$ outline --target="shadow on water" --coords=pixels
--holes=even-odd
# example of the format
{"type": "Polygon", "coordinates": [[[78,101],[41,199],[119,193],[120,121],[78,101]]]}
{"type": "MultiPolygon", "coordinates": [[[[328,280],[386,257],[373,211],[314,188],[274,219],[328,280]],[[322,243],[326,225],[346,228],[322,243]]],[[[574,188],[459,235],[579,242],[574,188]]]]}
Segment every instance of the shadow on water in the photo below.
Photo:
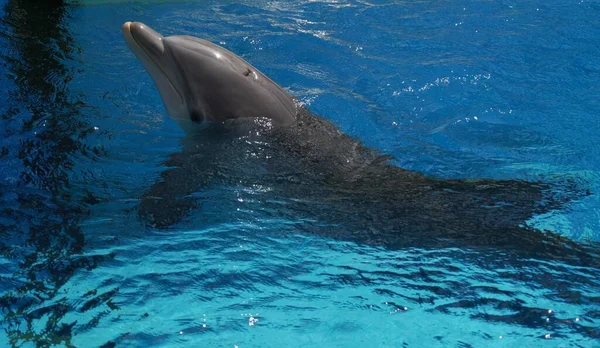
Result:
{"type": "Polygon", "coordinates": [[[67,24],[70,8],[65,2],[56,0],[44,1],[8,0],[4,6],[0,24],[0,43],[3,47],[0,62],[8,73],[4,97],[9,101],[0,108],[2,145],[0,159],[2,173],[0,184],[0,254],[9,262],[0,266],[8,277],[2,279],[0,290],[1,325],[12,345],[19,346],[26,342],[39,346],[63,343],[69,345],[73,323],[66,323],[61,320],[72,307],[56,293],[78,269],[95,267],[99,258],[83,256],[84,237],[78,223],[94,200],[90,193],[78,194],[71,187],[75,158],[85,156],[93,150],[81,143],[91,128],[81,116],[82,97],[69,95],[68,84],[74,73],[74,68],[68,64],[78,55],[78,50],[69,34],[67,24]],[[40,328],[32,324],[41,320],[45,322],[40,328]]]}

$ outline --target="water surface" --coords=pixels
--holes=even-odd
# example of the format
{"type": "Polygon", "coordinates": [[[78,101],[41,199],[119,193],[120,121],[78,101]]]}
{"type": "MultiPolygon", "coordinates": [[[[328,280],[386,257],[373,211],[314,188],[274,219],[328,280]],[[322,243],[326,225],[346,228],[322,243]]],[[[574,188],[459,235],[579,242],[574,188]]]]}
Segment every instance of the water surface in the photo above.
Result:
{"type": "MultiPolygon", "coordinates": [[[[153,83],[121,39],[120,25],[127,20],[142,21],[165,35],[188,34],[214,41],[242,56],[284,87],[315,114],[321,115],[370,147],[392,154],[398,166],[442,178],[542,179],[558,182],[566,177],[591,194],[577,196],[560,209],[528,220],[530,228],[547,229],[597,253],[600,240],[600,149],[599,145],[600,5],[597,1],[500,1],[386,2],[340,1],[110,3],[72,4],[55,1],[36,5],[24,0],[7,0],[0,10],[0,270],[1,346],[217,346],[221,347],[340,346],[598,346],[600,331],[600,269],[591,262],[536,257],[501,248],[460,248],[451,243],[422,248],[418,242],[394,249],[327,236],[345,235],[338,225],[317,219],[309,213],[327,206],[321,201],[281,211],[262,201],[269,187],[217,185],[202,189],[203,204],[169,229],[150,228],[137,215],[141,197],[155,184],[186,145],[185,134],[167,117],[153,83]]],[[[356,215],[350,219],[385,234],[386,219],[356,215]]]]}

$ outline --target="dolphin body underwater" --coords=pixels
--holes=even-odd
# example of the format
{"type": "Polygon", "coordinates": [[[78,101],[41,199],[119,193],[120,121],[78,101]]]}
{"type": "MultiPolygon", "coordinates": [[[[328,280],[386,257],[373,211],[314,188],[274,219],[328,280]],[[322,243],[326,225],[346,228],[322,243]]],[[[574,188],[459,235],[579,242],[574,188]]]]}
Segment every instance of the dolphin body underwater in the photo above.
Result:
{"type": "Polygon", "coordinates": [[[415,171],[405,170],[389,162],[391,157],[365,146],[358,140],[342,133],[335,125],[300,106],[278,85],[240,57],[218,45],[190,36],[164,37],[142,23],[128,22],[121,26],[125,41],[154,80],[169,115],[188,132],[182,152],[165,162],[169,168],[140,200],[139,216],[154,228],[167,228],[187,217],[194,208],[207,203],[202,192],[216,186],[242,188],[255,204],[255,208],[277,218],[306,219],[313,222],[301,225],[307,232],[332,238],[394,249],[409,247],[444,247],[509,249],[524,256],[557,259],[586,264],[594,259],[587,247],[552,232],[543,231],[527,226],[526,221],[536,215],[561,208],[579,194],[571,192],[580,191],[572,181],[555,184],[517,180],[472,179],[464,180],[432,178],[415,171]]]}

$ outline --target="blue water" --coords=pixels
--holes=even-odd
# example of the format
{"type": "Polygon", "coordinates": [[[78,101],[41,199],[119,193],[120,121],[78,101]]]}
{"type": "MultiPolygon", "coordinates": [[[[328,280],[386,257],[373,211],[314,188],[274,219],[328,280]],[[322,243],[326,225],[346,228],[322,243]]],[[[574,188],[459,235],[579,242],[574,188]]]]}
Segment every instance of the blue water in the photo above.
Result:
{"type": "Polygon", "coordinates": [[[396,165],[440,178],[553,179],[569,178],[591,193],[569,201],[562,209],[534,217],[527,224],[538,229],[549,230],[598,252],[600,239],[600,3],[596,1],[333,1],[285,1],[132,3],[32,5],[23,0],[7,0],[0,13],[0,346],[209,347],[401,347],[485,347],[600,347],[600,268],[594,265],[524,256],[502,248],[408,247],[393,249],[327,237],[332,227],[293,210],[281,213],[261,204],[261,192],[269,187],[216,186],[199,193],[211,199],[169,229],[147,228],[136,211],[142,196],[169,168],[167,160],[181,152],[186,136],[167,116],[151,80],[122,40],[120,26],[129,19],[143,22],[165,35],[188,34],[214,41],[242,56],[284,87],[304,105],[370,146],[394,156],[396,165]]]}

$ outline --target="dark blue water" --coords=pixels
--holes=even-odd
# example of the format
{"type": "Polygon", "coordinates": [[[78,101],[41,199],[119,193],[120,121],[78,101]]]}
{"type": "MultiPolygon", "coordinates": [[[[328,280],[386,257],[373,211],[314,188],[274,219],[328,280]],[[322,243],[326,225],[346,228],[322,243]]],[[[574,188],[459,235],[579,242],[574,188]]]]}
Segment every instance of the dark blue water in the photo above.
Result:
{"type": "MultiPolygon", "coordinates": [[[[232,2],[67,4],[57,0],[37,5],[25,0],[7,0],[0,11],[0,346],[146,347],[150,346],[279,347],[285,346],[370,347],[499,346],[600,347],[600,269],[597,257],[600,239],[600,3],[596,1],[429,1],[386,2],[382,1],[232,2]],[[396,248],[344,238],[354,230],[310,214],[328,208],[327,200],[297,205],[283,197],[276,201],[270,187],[256,184],[214,185],[196,193],[204,202],[167,229],[150,228],[137,213],[141,197],[171,169],[169,160],[178,156],[189,141],[175,123],[167,118],[153,82],[124,44],[119,27],[127,20],[143,21],[164,35],[189,34],[217,42],[243,57],[287,89],[312,112],[326,118],[368,146],[393,155],[398,166],[441,178],[478,178],[540,180],[576,183],[560,192],[570,198],[559,208],[531,218],[524,232],[548,230],[563,237],[564,249],[586,250],[590,258],[551,258],[491,244],[487,247],[438,242],[434,248],[415,241],[396,248]]],[[[360,211],[348,211],[349,222],[374,235],[386,235],[386,216],[363,216],[360,211]]]]}

